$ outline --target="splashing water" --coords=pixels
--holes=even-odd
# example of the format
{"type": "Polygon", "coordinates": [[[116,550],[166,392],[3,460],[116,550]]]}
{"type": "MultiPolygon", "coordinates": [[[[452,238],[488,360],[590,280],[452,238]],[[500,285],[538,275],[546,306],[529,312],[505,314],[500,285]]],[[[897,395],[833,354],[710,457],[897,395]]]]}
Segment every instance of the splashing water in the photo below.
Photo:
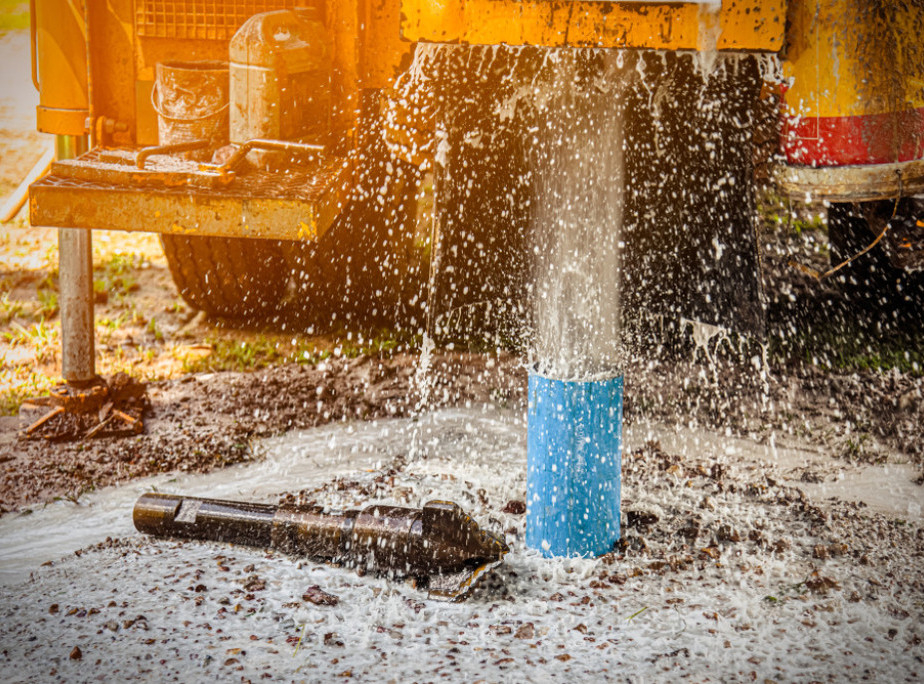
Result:
{"type": "Polygon", "coordinates": [[[624,105],[621,97],[631,73],[621,53],[606,53],[602,77],[590,83],[580,83],[580,53],[557,53],[549,88],[558,95],[543,102],[539,111],[549,117],[546,128],[534,131],[532,158],[534,196],[531,205],[531,220],[535,243],[535,321],[534,362],[541,373],[556,378],[585,379],[612,372],[618,365],[621,310],[620,284],[624,193],[624,146],[623,123],[624,105]]]}

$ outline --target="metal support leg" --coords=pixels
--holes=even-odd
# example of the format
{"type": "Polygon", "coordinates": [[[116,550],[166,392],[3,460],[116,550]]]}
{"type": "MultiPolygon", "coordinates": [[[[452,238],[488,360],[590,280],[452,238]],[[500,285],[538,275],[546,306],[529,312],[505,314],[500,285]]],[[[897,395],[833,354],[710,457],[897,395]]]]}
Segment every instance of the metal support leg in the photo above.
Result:
{"type": "MultiPolygon", "coordinates": [[[[90,382],[96,378],[95,357],[92,262],[92,240],[90,230],[60,228],[59,233],[59,298],[62,345],[62,374],[65,381],[70,384],[78,385],[90,382]]],[[[61,159],[73,158],[87,150],[87,137],[68,136],[58,135],[56,142],[56,158],[61,159]]]]}

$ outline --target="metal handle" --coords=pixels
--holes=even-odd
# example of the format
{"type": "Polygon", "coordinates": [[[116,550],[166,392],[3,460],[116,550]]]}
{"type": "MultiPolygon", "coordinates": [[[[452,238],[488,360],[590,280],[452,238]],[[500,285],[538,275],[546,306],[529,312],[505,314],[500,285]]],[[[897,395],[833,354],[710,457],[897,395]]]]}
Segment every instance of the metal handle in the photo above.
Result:
{"type": "Polygon", "coordinates": [[[269,42],[278,42],[275,37],[277,32],[281,29],[286,30],[289,35],[289,39],[298,37],[298,29],[300,28],[298,18],[291,10],[281,10],[263,16],[261,27],[264,41],[269,42]]]}
{"type": "Polygon", "coordinates": [[[204,164],[200,167],[207,171],[214,172],[222,176],[230,175],[234,170],[246,157],[249,152],[254,149],[311,154],[321,156],[326,148],[322,145],[289,141],[265,139],[251,139],[238,146],[232,155],[222,165],[204,164]]]}
{"type": "Polygon", "coordinates": [[[209,144],[209,140],[196,140],[171,144],[146,147],[137,152],[135,156],[135,163],[137,168],[143,170],[147,159],[151,156],[186,152],[189,151],[194,151],[206,148],[209,144]]]}

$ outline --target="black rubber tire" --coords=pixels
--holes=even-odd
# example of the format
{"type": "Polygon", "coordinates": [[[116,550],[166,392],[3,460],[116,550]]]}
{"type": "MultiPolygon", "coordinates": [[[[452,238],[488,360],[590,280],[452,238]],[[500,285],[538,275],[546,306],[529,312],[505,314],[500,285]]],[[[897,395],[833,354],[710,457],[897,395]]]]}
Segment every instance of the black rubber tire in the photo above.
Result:
{"type": "Polygon", "coordinates": [[[181,296],[190,306],[214,316],[233,318],[266,315],[274,309],[286,291],[289,270],[278,242],[267,240],[161,234],[161,242],[173,280],[181,296]]]}

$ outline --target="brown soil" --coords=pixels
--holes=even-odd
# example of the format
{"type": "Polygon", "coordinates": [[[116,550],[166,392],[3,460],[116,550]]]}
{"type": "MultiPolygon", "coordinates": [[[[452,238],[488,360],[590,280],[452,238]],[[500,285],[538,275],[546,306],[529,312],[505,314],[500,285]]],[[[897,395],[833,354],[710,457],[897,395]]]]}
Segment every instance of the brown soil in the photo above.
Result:
{"type": "MultiPolygon", "coordinates": [[[[417,370],[417,356],[404,353],[388,357],[362,356],[354,359],[332,358],[315,366],[288,364],[258,371],[189,374],[179,378],[152,383],[149,387],[150,408],[145,418],[145,433],[139,436],[58,442],[23,438],[20,431],[39,414],[4,419],[0,426],[0,513],[62,497],[75,499],[87,491],[136,477],[175,470],[201,472],[253,458],[252,441],[291,430],[310,428],[330,422],[406,416],[413,412],[421,396],[413,379],[417,370]]],[[[513,357],[498,358],[464,353],[443,353],[434,360],[430,407],[511,399],[522,401],[525,376],[513,357]]]]}
{"type": "MultiPolygon", "coordinates": [[[[253,440],[331,422],[407,416],[419,409],[418,356],[409,352],[392,355],[329,359],[315,366],[287,364],[252,372],[197,373],[150,384],[150,408],[145,418],[145,432],[140,436],[61,442],[22,438],[18,433],[36,413],[0,422],[0,511],[5,512],[60,497],[75,498],[90,490],[136,477],[175,470],[202,472],[253,458],[253,440]]],[[[771,375],[769,394],[741,379],[749,377],[740,369],[726,368],[715,381],[707,376],[710,366],[686,361],[664,361],[655,370],[634,364],[627,371],[626,422],[648,419],[730,428],[733,432],[770,440],[772,433],[794,435],[824,447],[832,456],[873,461],[905,457],[922,464],[921,440],[924,435],[924,405],[921,379],[895,378],[880,374],[846,375],[807,371],[800,375],[771,375]],[[689,382],[699,375],[705,381],[689,382]]],[[[428,407],[501,402],[525,410],[526,372],[517,356],[438,352],[427,376],[430,385],[428,407]]]]}

